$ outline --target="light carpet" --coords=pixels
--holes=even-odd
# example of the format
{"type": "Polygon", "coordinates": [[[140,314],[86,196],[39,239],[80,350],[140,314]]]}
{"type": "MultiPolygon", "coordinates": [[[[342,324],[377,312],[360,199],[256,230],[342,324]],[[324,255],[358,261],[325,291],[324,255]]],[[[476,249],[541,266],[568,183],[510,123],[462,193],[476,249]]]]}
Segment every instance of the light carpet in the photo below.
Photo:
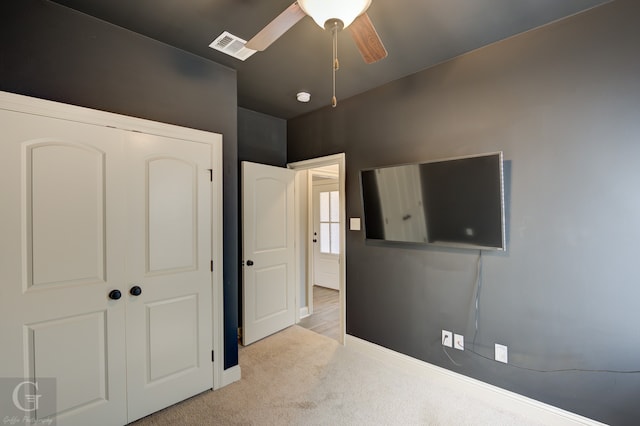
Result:
{"type": "Polygon", "coordinates": [[[540,425],[533,419],[527,419],[509,408],[490,405],[468,394],[462,394],[444,384],[431,382],[423,377],[417,377],[338,343],[334,340],[297,326],[294,326],[247,347],[241,347],[238,355],[243,379],[216,391],[206,392],[135,422],[135,426],[158,425],[474,425],[519,425],[540,425]]]}

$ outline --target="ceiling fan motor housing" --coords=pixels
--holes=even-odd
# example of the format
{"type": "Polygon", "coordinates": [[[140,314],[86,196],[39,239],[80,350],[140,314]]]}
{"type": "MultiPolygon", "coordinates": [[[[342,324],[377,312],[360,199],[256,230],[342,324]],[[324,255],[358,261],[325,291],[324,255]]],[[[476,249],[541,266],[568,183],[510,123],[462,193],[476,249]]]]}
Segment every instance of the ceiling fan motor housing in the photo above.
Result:
{"type": "Polygon", "coordinates": [[[339,19],[335,18],[331,18],[325,22],[324,27],[327,30],[333,31],[334,30],[341,31],[345,26],[343,21],[339,19]]]}

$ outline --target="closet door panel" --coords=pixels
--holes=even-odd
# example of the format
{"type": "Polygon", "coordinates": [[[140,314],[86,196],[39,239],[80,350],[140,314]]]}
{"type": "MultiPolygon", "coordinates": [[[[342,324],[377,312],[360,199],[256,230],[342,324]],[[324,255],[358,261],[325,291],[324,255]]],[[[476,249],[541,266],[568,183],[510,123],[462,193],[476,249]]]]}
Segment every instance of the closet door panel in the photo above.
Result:
{"type": "Polygon", "coordinates": [[[102,311],[62,318],[29,325],[29,354],[33,356],[35,370],[38,377],[55,377],[59,390],[56,395],[57,409],[38,413],[43,416],[58,415],[69,416],[82,411],[91,411],[91,405],[103,405],[108,399],[109,392],[107,364],[107,337],[105,333],[106,312],[102,311]]]}
{"type": "Polygon", "coordinates": [[[198,170],[196,165],[176,158],[160,158],[148,159],[146,166],[147,170],[146,184],[147,210],[146,221],[148,229],[146,247],[148,254],[147,273],[162,273],[195,270],[197,266],[197,186],[196,182],[198,170]]]}
{"type": "MultiPolygon", "coordinates": [[[[0,148],[0,205],[2,238],[0,242],[2,273],[0,308],[2,315],[0,330],[3,358],[0,368],[0,376],[20,378],[33,383],[51,378],[56,380],[55,406],[26,412],[36,422],[55,415],[59,425],[112,424],[126,423],[124,302],[108,298],[110,291],[120,287],[124,279],[123,251],[126,223],[123,219],[125,210],[121,195],[124,185],[121,176],[123,141],[122,133],[113,129],[4,110],[0,110],[2,129],[0,148]]],[[[41,399],[53,396],[45,394],[41,399]]]]}
{"type": "Polygon", "coordinates": [[[58,283],[83,282],[104,282],[105,230],[104,206],[106,197],[105,190],[105,153],[91,146],[61,142],[49,142],[29,145],[26,150],[27,157],[26,168],[27,209],[31,219],[28,224],[31,237],[27,239],[30,268],[29,286],[44,286],[58,283]]]}
{"type": "Polygon", "coordinates": [[[212,387],[212,273],[210,269],[212,247],[211,230],[212,205],[210,172],[212,153],[210,144],[206,144],[131,132],[127,145],[128,207],[127,308],[127,367],[129,421],[139,418],[212,387]]]}

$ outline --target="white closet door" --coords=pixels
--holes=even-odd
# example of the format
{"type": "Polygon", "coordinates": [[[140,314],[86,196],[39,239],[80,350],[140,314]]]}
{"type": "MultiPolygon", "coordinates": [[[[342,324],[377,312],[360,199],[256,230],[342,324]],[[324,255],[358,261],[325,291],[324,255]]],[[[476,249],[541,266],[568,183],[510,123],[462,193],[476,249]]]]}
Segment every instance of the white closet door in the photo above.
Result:
{"type": "Polygon", "coordinates": [[[211,188],[210,173],[212,153],[211,145],[130,132],[127,145],[128,171],[128,208],[129,228],[127,238],[127,369],[129,422],[139,418],[212,387],[212,324],[211,245],[211,188]]]}
{"type": "Polygon", "coordinates": [[[0,110],[0,218],[0,269],[2,276],[0,284],[0,340],[2,347],[1,377],[22,377],[34,381],[44,378],[55,378],[57,382],[57,410],[41,409],[24,414],[40,419],[56,414],[58,425],[123,424],[127,422],[125,378],[125,299],[113,300],[108,297],[110,291],[119,288],[125,279],[122,263],[126,230],[124,205],[120,200],[125,185],[122,177],[123,143],[122,133],[113,129],[0,110]]]}
{"type": "Polygon", "coordinates": [[[211,145],[8,111],[0,109],[0,279],[0,340],[2,347],[1,378],[13,377],[36,381],[42,378],[56,378],[56,407],[26,413],[36,421],[54,415],[58,425],[122,425],[212,387],[212,321],[211,224],[212,208],[210,172],[212,157],[211,145]],[[130,291],[137,285],[141,294],[130,291]]]}

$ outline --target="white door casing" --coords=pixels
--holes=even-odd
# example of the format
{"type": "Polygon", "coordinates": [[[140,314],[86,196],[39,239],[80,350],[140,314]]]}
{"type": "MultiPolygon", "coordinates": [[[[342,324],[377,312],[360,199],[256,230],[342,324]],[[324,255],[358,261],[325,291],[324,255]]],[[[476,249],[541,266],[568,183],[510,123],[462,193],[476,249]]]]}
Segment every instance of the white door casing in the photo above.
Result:
{"type": "Polygon", "coordinates": [[[294,324],[296,307],[294,278],[295,266],[294,239],[294,184],[295,172],[287,169],[242,161],[243,273],[243,344],[247,345],[294,324]]]}
{"type": "MultiPolygon", "coordinates": [[[[211,358],[212,339],[221,344],[212,326],[212,280],[221,277],[221,258],[213,275],[209,268],[212,252],[221,257],[221,242],[211,242],[211,221],[216,232],[221,233],[221,215],[216,212],[212,221],[212,205],[219,208],[221,191],[210,188],[208,167],[219,182],[220,143],[198,143],[76,122],[88,119],[117,125],[139,120],[0,92],[0,120],[3,130],[0,143],[0,230],[3,236],[0,246],[0,337],[3,343],[0,377],[57,378],[57,422],[61,425],[86,424],[123,424],[211,387],[214,380],[211,358]],[[167,223],[190,215],[189,237],[184,237],[186,227],[166,227],[167,223]],[[170,195],[179,195],[175,205],[188,208],[166,209],[170,195]],[[141,282],[142,295],[129,295],[130,287],[141,282]],[[73,121],[38,116],[51,113],[64,117],[72,116],[73,121]],[[117,300],[108,299],[109,292],[118,288],[122,296],[117,300]],[[173,187],[162,180],[170,176],[180,182],[173,187]],[[37,116],[8,110],[36,110],[37,116]],[[192,248],[186,255],[175,251],[188,245],[192,248]],[[199,275],[200,285],[193,285],[190,275],[199,275]],[[191,350],[174,350],[181,343],[191,350]],[[130,411],[127,416],[127,381],[130,411]],[[135,316],[146,321],[141,327],[135,316]],[[143,246],[143,255],[134,248],[143,246]],[[133,373],[147,380],[144,384],[133,373]]],[[[180,135],[183,129],[141,120],[140,128],[180,135]]],[[[40,412],[40,417],[56,413],[40,412]]],[[[201,139],[210,141],[209,133],[201,139]]],[[[219,298],[221,286],[214,295],[219,298]]]]}
{"type": "MultiPolygon", "coordinates": [[[[347,288],[345,280],[346,274],[346,226],[344,226],[346,220],[345,197],[346,188],[345,173],[346,161],[344,153],[300,161],[288,164],[288,168],[298,172],[307,172],[311,174],[314,169],[337,166],[337,174],[339,189],[340,223],[344,225],[340,227],[340,247],[339,280],[340,324],[339,337],[339,342],[343,344],[346,331],[346,296],[347,288]]],[[[309,208],[297,208],[297,219],[301,230],[295,238],[299,248],[296,252],[296,266],[303,270],[297,271],[296,276],[304,277],[304,283],[308,285],[306,302],[309,313],[313,313],[312,286],[313,278],[312,271],[304,266],[313,263],[313,244],[310,236],[312,232],[307,229],[313,221],[311,205],[309,208]]],[[[312,191],[311,178],[299,179],[297,192],[308,194],[305,200],[305,204],[311,204],[308,200],[312,191]],[[301,185],[309,187],[306,191],[302,190],[301,185]]],[[[297,300],[304,300],[300,295],[299,285],[296,284],[297,300]]]]}
{"type": "Polygon", "coordinates": [[[313,265],[314,285],[339,290],[339,240],[340,234],[339,229],[340,225],[339,220],[339,188],[338,183],[321,183],[313,182],[313,222],[314,260],[313,265]]]}

